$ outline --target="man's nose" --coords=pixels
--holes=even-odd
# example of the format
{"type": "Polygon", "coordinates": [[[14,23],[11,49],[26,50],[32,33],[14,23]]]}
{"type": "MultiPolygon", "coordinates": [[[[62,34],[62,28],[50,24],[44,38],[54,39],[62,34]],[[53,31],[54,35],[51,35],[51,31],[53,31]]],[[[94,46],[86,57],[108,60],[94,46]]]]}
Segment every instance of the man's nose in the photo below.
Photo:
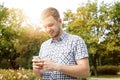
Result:
{"type": "Polygon", "coordinates": [[[50,27],[48,27],[46,28],[47,32],[50,32],[52,28],[50,27]]]}

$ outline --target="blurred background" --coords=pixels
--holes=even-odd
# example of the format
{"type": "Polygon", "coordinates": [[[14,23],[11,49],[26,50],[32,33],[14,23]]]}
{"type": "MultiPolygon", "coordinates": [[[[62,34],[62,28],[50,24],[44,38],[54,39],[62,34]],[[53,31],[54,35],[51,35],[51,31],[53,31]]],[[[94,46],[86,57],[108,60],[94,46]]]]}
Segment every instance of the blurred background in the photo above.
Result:
{"type": "MultiPolygon", "coordinates": [[[[48,35],[45,33],[40,22],[40,17],[41,11],[45,8],[50,6],[53,7],[57,8],[60,12],[63,22],[62,26],[65,31],[72,34],[75,34],[82,37],[87,45],[88,50],[89,54],[89,59],[91,71],[91,76],[88,78],[84,78],[81,80],[98,80],[98,78],[108,78],[112,80],[120,79],[120,0],[83,0],[85,1],[77,0],[38,0],[40,1],[34,0],[1,0],[0,3],[0,80],[37,80],[37,79],[32,72],[32,56],[34,55],[38,55],[41,44],[43,42],[48,39],[49,39],[48,35]]],[[[103,80],[105,79],[100,79],[103,80]]]]}

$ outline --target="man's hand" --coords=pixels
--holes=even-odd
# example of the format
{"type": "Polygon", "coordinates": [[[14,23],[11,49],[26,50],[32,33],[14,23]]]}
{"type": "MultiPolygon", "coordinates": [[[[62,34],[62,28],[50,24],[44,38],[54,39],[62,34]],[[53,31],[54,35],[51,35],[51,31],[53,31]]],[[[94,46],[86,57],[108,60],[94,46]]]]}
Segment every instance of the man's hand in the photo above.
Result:
{"type": "Polygon", "coordinates": [[[41,80],[41,78],[43,74],[42,75],[43,66],[44,64],[42,63],[44,62],[39,59],[34,58],[32,59],[33,65],[33,71],[37,77],[38,76],[41,80]]]}
{"type": "Polygon", "coordinates": [[[35,59],[35,58],[32,60],[33,64],[33,69],[36,70],[36,69],[39,70],[43,69],[43,67],[44,63],[43,65],[44,62],[39,59],[35,59]]]}
{"type": "Polygon", "coordinates": [[[60,67],[60,64],[55,63],[51,60],[49,58],[45,58],[47,59],[40,60],[44,62],[43,70],[48,71],[59,71],[60,67]]]}

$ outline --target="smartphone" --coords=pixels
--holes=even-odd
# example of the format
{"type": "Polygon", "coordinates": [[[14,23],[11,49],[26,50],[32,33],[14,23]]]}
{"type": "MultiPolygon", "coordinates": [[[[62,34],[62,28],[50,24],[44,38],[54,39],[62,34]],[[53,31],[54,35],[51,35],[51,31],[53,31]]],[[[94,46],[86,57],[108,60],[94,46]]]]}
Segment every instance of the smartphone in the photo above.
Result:
{"type": "Polygon", "coordinates": [[[40,59],[40,56],[33,56],[33,58],[38,59],[40,59]]]}

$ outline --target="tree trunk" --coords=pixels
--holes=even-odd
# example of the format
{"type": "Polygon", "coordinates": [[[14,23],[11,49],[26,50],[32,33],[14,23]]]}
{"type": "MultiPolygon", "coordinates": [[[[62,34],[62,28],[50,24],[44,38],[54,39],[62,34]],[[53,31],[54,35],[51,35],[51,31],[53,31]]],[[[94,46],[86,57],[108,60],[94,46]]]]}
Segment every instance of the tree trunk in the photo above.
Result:
{"type": "Polygon", "coordinates": [[[98,61],[98,65],[101,66],[102,65],[101,62],[101,56],[99,56],[98,61]]]}
{"type": "Polygon", "coordinates": [[[97,69],[96,58],[96,54],[93,54],[93,61],[94,71],[94,75],[97,76],[97,69]]]}

